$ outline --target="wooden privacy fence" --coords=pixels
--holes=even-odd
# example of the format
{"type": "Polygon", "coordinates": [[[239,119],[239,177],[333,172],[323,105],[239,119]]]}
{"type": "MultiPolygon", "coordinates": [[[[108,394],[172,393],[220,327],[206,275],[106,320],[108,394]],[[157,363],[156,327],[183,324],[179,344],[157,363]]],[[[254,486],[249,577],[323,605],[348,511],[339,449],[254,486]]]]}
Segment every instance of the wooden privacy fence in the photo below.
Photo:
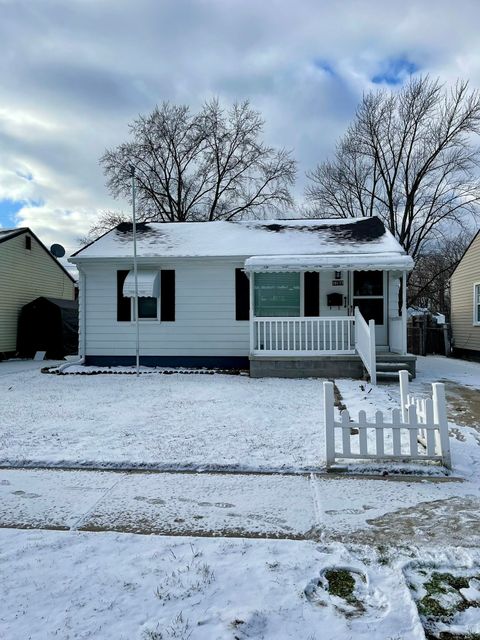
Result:
{"type": "Polygon", "coordinates": [[[408,384],[408,372],[403,370],[400,374],[401,396],[401,408],[392,410],[390,420],[386,419],[382,411],[376,411],[374,421],[368,421],[365,410],[359,411],[357,420],[352,420],[347,409],[341,412],[339,421],[335,420],[334,397],[333,382],[324,382],[324,420],[326,444],[326,460],[327,468],[332,466],[338,459],[356,459],[382,461],[437,461],[451,469],[451,464],[444,385],[440,383],[432,383],[432,398],[417,398],[409,393],[408,384]]]}

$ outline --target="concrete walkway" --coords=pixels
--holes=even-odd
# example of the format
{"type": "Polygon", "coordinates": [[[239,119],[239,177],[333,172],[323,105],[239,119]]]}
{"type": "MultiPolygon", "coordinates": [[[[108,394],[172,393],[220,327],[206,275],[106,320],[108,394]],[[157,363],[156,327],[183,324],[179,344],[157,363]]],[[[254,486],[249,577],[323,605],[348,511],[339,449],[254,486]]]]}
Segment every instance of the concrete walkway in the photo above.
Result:
{"type": "Polygon", "coordinates": [[[314,475],[279,475],[188,473],[136,473],[17,469],[0,471],[0,527],[126,532],[176,535],[225,536],[334,540],[367,544],[431,544],[480,546],[480,528],[476,526],[480,504],[479,490],[468,483],[429,479],[394,480],[314,475]]]}
{"type": "Polygon", "coordinates": [[[6,360],[0,362],[0,376],[9,375],[26,371],[35,370],[39,370],[44,367],[55,366],[66,362],[67,361],[55,360],[40,360],[38,361],[34,360],[21,359],[17,360],[6,360]]]}

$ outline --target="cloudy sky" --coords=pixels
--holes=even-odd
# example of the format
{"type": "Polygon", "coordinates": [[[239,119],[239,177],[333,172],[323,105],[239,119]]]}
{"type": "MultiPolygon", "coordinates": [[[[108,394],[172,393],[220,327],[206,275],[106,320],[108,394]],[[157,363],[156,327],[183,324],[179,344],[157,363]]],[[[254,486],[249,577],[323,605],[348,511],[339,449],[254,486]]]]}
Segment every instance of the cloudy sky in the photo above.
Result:
{"type": "Polygon", "coordinates": [[[266,122],[265,136],[270,144],[291,148],[299,164],[298,196],[302,195],[305,171],[327,157],[351,118],[361,93],[376,86],[400,87],[410,73],[430,73],[452,84],[457,77],[469,78],[473,87],[480,87],[480,53],[478,37],[480,10],[479,0],[413,0],[337,0],[125,0],[0,0],[0,227],[29,226],[48,244],[61,241],[72,252],[99,212],[108,209],[127,210],[126,202],[113,202],[106,190],[98,159],[106,147],[116,145],[128,136],[127,125],[137,114],[147,112],[164,99],[197,107],[207,98],[217,95],[226,103],[247,98],[262,112],[266,122]]]}

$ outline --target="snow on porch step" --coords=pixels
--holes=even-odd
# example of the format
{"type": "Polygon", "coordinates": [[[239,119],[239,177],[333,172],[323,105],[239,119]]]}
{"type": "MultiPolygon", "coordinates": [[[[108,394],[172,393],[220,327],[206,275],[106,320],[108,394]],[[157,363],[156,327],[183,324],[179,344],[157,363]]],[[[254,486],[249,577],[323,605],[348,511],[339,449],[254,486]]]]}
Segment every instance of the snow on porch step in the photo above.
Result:
{"type": "MultiPolygon", "coordinates": [[[[386,380],[398,382],[398,370],[394,371],[386,371],[379,370],[377,367],[377,380],[382,380],[386,381],[386,380]]],[[[409,371],[408,373],[409,379],[412,379],[412,375],[409,371]]]]}
{"type": "Polygon", "coordinates": [[[408,369],[408,364],[404,362],[387,362],[377,361],[377,371],[395,371],[397,372],[403,369],[408,369]]]}

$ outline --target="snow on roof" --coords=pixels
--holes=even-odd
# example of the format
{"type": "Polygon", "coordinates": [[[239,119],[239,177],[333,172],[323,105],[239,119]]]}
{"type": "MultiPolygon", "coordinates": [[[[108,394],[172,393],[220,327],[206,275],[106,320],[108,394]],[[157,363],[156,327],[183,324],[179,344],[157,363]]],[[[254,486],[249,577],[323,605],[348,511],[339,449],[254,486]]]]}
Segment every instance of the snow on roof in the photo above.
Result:
{"type": "Polygon", "coordinates": [[[5,240],[9,239],[10,237],[14,237],[28,230],[27,229],[26,227],[21,227],[19,228],[9,228],[11,229],[4,228],[0,228],[0,242],[3,242],[5,240]]]}
{"type": "Polygon", "coordinates": [[[306,255],[270,256],[256,256],[246,259],[245,266],[246,271],[263,272],[269,271],[278,272],[295,270],[296,271],[308,271],[314,269],[341,270],[355,268],[363,270],[411,270],[414,264],[412,258],[405,254],[389,252],[365,253],[342,253],[334,254],[306,255]]]}
{"type": "MultiPolygon", "coordinates": [[[[179,223],[143,223],[137,225],[137,254],[140,258],[225,257],[236,256],[240,257],[286,255],[316,255],[393,253],[397,255],[406,255],[403,249],[378,217],[349,219],[305,219],[262,221],[226,221],[179,223]]],[[[105,258],[132,258],[132,223],[123,223],[74,254],[72,262],[88,259],[105,258]]]]}

